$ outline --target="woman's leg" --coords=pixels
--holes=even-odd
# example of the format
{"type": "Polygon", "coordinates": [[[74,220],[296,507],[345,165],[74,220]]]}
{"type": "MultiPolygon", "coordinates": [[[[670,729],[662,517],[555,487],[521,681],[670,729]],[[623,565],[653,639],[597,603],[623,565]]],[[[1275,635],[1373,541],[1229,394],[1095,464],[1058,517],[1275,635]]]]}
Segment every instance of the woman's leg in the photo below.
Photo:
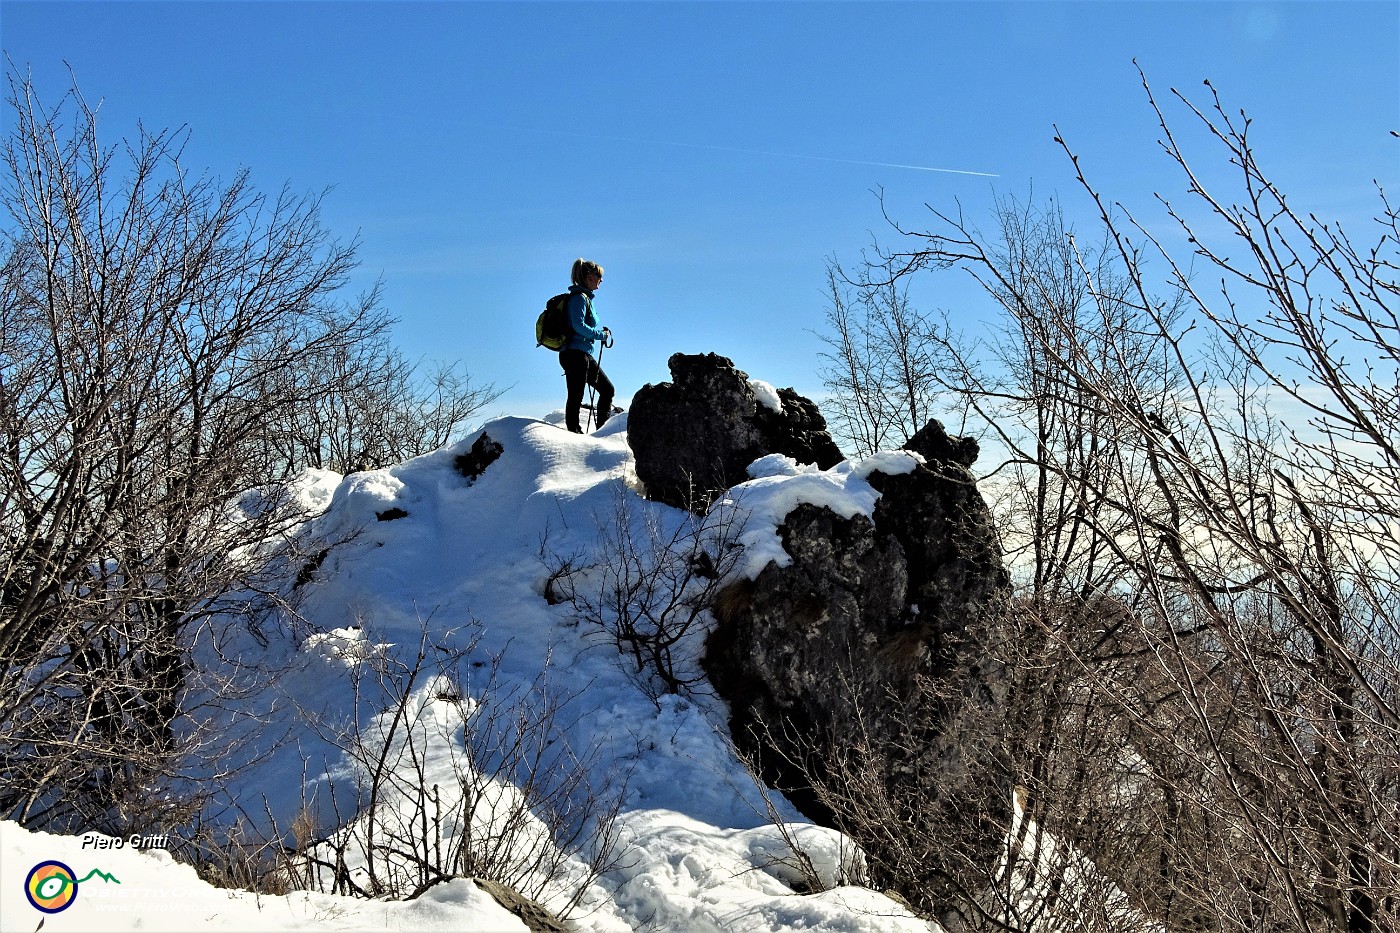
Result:
{"type": "Polygon", "coordinates": [[[566,378],[566,396],[565,417],[567,429],[575,433],[581,433],[580,420],[580,410],[584,391],[590,368],[591,358],[580,350],[574,349],[560,350],[559,359],[566,378]]]}
{"type": "Polygon", "coordinates": [[[593,359],[589,357],[589,384],[595,388],[598,394],[595,406],[595,427],[601,427],[611,416],[615,391],[613,385],[607,376],[593,359]]]}

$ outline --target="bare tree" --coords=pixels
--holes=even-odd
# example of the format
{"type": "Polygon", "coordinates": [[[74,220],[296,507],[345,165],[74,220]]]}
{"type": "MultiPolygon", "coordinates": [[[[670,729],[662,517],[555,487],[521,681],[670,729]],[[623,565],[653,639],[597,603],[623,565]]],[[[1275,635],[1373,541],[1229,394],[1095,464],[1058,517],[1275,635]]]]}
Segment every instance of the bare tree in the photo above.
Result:
{"type": "Polygon", "coordinates": [[[375,310],[358,326],[361,332],[357,340],[326,346],[294,368],[269,372],[266,394],[300,399],[300,404],[281,407],[262,423],[262,429],[251,441],[250,454],[263,477],[284,477],[309,467],[345,473],[388,466],[440,448],[475,415],[502,395],[492,384],[476,385],[461,363],[442,363],[427,369],[409,360],[390,342],[392,317],[378,309],[377,288],[366,303],[375,310]]]}
{"type": "Polygon", "coordinates": [[[512,686],[500,670],[500,655],[473,663],[479,636],[473,632],[465,645],[450,645],[459,632],[431,638],[425,627],[416,650],[401,658],[372,650],[350,672],[355,698],[349,723],[320,725],[355,767],[357,778],[352,789],[332,784],[327,791],[337,811],[334,825],[322,836],[310,811],[298,818],[313,836],[296,852],[284,852],[271,875],[295,888],[366,897],[414,897],[441,880],[464,877],[498,882],[566,916],[585,902],[597,877],[617,865],[620,856],[616,824],[631,776],[623,769],[609,769],[606,788],[596,776],[600,751],[573,749],[567,733],[577,714],[578,696],[563,693],[549,683],[550,664],[529,684],[512,686]],[[353,813],[339,814],[342,797],[353,813]]]}
{"type": "Polygon", "coordinates": [[[1185,181],[1190,205],[1162,201],[1191,257],[1095,189],[1064,144],[1098,220],[1098,246],[1087,249],[1052,209],[1039,215],[1000,209],[1001,239],[986,236],[961,216],[934,212],[935,230],[910,234],[916,248],[882,255],[871,280],[951,265],[975,274],[1007,321],[1002,343],[955,347],[945,387],[962,390],[1005,449],[1011,495],[1000,517],[1023,568],[1024,606],[1048,636],[1045,673],[1020,694],[1015,711],[1039,742],[1019,749],[1034,820],[1085,849],[1141,905],[1175,929],[1383,931],[1400,924],[1400,604],[1400,441],[1399,224],[1382,190],[1372,240],[1360,246],[1343,227],[1297,210],[1263,172],[1249,138],[1250,121],[1213,98],[1204,109],[1174,91],[1189,127],[1175,128],[1143,79],[1167,157],[1185,181]],[[1209,187],[1191,164],[1183,134],[1193,129],[1233,168],[1235,185],[1228,195],[1209,187]]]}
{"type": "Polygon", "coordinates": [[[655,704],[663,694],[684,694],[699,688],[706,679],[699,662],[713,607],[740,562],[747,514],[728,500],[719,500],[702,512],[676,512],[644,501],[623,485],[616,486],[609,514],[596,516],[599,544],[592,555],[563,555],[553,550],[546,539],[541,545],[540,559],[549,573],[546,596],[552,603],[566,602],[590,635],[599,635],[623,655],[629,676],[655,704]]]}
{"type": "Polygon", "coordinates": [[[27,80],[12,72],[8,89],[14,124],[3,148],[3,287],[0,291],[0,694],[0,811],[23,820],[105,825],[156,776],[173,747],[191,633],[258,565],[247,545],[265,539],[290,517],[278,496],[234,498],[257,478],[249,471],[268,425],[311,398],[333,394],[338,386],[307,380],[287,386],[280,376],[351,348],[380,330],[372,294],[345,305],[334,297],[354,265],[354,246],[335,242],[319,224],[317,197],[258,193],[243,172],[227,185],[188,173],[180,159],[186,132],[141,133],[117,148],[99,143],[97,113],[74,87],[55,107],[46,109],[27,80]]]}
{"type": "Polygon", "coordinates": [[[854,284],[834,261],[828,268],[828,287],[832,301],[825,318],[830,331],[819,335],[828,346],[821,375],[830,395],[826,405],[833,413],[834,428],[860,456],[906,442],[938,412],[945,366],[946,329],[910,305],[907,290],[893,277],[874,283],[865,278],[854,284]]]}

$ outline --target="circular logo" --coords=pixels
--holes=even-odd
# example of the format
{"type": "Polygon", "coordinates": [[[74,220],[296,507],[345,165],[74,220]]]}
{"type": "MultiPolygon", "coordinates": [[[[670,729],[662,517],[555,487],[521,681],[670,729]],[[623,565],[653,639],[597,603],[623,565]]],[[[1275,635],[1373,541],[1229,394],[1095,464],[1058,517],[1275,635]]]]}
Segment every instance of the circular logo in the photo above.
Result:
{"type": "Polygon", "coordinates": [[[26,895],[32,906],[45,913],[57,913],[69,907],[76,898],[78,884],[74,871],[64,863],[52,860],[39,863],[28,874],[25,884],[26,895]]]}

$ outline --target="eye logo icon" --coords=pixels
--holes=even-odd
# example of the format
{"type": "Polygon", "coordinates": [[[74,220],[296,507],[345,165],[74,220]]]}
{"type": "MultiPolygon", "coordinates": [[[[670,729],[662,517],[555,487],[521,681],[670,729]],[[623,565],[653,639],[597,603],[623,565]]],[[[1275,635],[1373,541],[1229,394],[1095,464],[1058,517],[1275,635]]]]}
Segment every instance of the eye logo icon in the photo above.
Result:
{"type": "Polygon", "coordinates": [[[62,862],[46,861],[38,864],[28,874],[25,884],[26,895],[32,906],[45,913],[57,913],[69,907],[76,899],[78,883],[72,869],[62,862]]]}
{"type": "Polygon", "coordinates": [[[25,882],[25,891],[30,904],[39,911],[52,914],[60,912],[72,905],[76,898],[79,884],[97,876],[108,882],[121,884],[118,878],[95,868],[82,879],[77,879],[74,871],[64,863],[54,860],[38,863],[29,873],[25,882]]]}

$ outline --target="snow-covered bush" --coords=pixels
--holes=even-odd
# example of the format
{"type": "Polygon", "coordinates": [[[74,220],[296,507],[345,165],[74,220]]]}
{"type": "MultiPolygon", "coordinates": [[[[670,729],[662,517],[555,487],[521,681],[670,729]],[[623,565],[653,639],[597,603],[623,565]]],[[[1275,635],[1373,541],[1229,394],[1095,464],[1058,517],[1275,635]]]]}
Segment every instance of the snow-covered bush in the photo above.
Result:
{"type": "Polygon", "coordinates": [[[706,681],[699,662],[715,599],[736,570],[743,552],[740,540],[745,528],[745,512],[730,501],[717,502],[701,515],[645,502],[624,487],[616,488],[610,513],[597,516],[597,545],[590,553],[566,557],[543,545],[540,556],[549,571],[549,599],[568,603],[580,623],[613,644],[627,660],[636,683],[653,698],[692,690],[706,681]]]}
{"type": "Polygon", "coordinates": [[[358,709],[385,708],[331,732],[352,765],[352,772],[330,776],[325,791],[338,815],[337,828],[314,838],[284,860],[283,875],[291,888],[364,897],[412,898],[442,880],[465,877],[498,882],[564,916],[584,898],[596,876],[611,866],[616,854],[614,822],[626,792],[626,778],[598,787],[595,759],[570,747],[564,732],[573,699],[550,686],[548,667],[529,685],[511,687],[500,676],[498,659],[465,666],[480,675],[466,684],[456,674],[477,644],[450,649],[425,631],[416,652],[401,660],[388,653],[361,648],[348,654],[358,709]]]}

